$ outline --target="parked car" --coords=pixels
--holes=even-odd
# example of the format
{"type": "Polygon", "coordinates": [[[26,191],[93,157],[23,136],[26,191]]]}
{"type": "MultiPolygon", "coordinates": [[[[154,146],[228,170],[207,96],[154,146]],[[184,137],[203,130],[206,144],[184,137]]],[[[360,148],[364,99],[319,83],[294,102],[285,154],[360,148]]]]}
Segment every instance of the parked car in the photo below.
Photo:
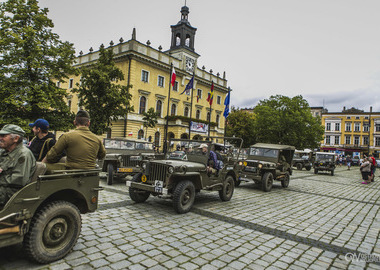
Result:
{"type": "Polygon", "coordinates": [[[293,164],[292,166],[297,168],[297,170],[301,170],[304,168],[309,171],[311,170],[313,164],[314,156],[315,154],[311,151],[307,151],[295,150],[294,156],[293,159],[293,164]]]}
{"type": "Polygon", "coordinates": [[[234,152],[231,147],[228,152],[221,151],[219,154],[218,162],[222,161],[223,165],[219,170],[210,169],[208,156],[212,148],[214,152],[218,152],[218,145],[215,141],[222,141],[224,146],[234,142],[239,152],[242,144],[242,138],[207,137],[209,141],[183,140],[171,140],[170,145],[174,142],[174,145],[180,144],[182,150],[170,150],[164,160],[146,160],[142,166],[142,172],[135,174],[132,180],[127,180],[127,185],[129,188],[129,195],[132,200],[138,203],[146,202],[150,195],[167,198],[171,198],[173,202],[173,207],[177,213],[185,213],[190,211],[194,203],[195,194],[201,190],[218,191],[221,201],[229,201],[232,197],[234,190],[234,183],[238,177],[237,163],[239,156],[234,156],[234,152]],[[207,152],[203,152],[201,147],[207,148],[207,152]]]}
{"type": "Polygon", "coordinates": [[[334,171],[336,166],[335,161],[335,155],[334,153],[322,152],[316,152],[316,155],[314,165],[313,164],[314,169],[314,173],[317,174],[321,171],[329,171],[331,174],[332,177],[334,175],[334,171]]]}
{"type": "Polygon", "coordinates": [[[262,189],[267,192],[272,189],[273,181],[276,180],[281,181],[281,185],[285,188],[289,186],[290,176],[292,174],[291,165],[295,150],[294,146],[274,144],[268,144],[258,143],[251,146],[248,153],[248,158],[242,162],[239,173],[240,177],[239,180],[244,181],[251,181],[261,185],[262,189]]]}
{"type": "Polygon", "coordinates": [[[44,175],[47,166],[43,163],[37,162],[36,171],[32,177],[31,182],[15,193],[0,211],[0,248],[22,243],[27,256],[34,261],[41,263],[49,263],[60,259],[66,256],[72,249],[75,245],[81,232],[81,215],[90,212],[94,212],[98,206],[98,192],[102,189],[99,185],[99,174],[100,170],[95,169],[91,170],[77,170],[57,171],[56,174],[48,175],[44,175]]]}
{"type": "Polygon", "coordinates": [[[152,143],[142,140],[137,140],[122,138],[111,138],[109,139],[104,139],[104,145],[106,149],[107,153],[104,159],[101,167],[103,172],[107,172],[107,184],[112,185],[114,180],[118,179],[122,179],[128,176],[133,176],[133,175],[142,171],[141,164],[142,166],[143,161],[148,160],[159,158],[159,159],[163,159],[163,154],[158,154],[154,152],[153,145],[152,143]]]}

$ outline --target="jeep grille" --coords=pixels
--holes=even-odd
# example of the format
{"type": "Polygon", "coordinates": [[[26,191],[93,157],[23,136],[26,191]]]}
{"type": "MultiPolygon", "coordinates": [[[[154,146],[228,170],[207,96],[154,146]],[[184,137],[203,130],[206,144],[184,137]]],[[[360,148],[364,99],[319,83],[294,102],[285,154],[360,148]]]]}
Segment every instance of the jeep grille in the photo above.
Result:
{"type": "Polygon", "coordinates": [[[123,167],[137,167],[135,166],[139,165],[139,161],[137,160],[132,160],[131,162],[130,157],[131,156],[123,156],[123,167]]]}
{"type": "Polygon", "coordinates": [[[153,180],[151,181],[158,180],[163,181],[165,182],[168,169],[168,166],[164,164],[150,163],[149,166],[149,180],[153,180]]]}

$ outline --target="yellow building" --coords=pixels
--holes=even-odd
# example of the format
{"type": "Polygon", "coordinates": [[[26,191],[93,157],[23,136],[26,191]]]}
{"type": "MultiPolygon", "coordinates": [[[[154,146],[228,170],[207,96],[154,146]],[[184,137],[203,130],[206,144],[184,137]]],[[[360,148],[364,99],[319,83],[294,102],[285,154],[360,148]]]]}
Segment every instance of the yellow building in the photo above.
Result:
{"type": "Polygon", "coordinates": [[[368,153],[372,154],[376,157],[378,157],[380,152],[380,112],[372,112],[372,106],[370,112],[366,112],[352,108],[347,110],[344,108],[342,112],[338,112],[322,113],[322,124],[325,128],[325,134],[324,139],[321,143],[321,150],[328,151],[333,151],[339,154],[354,156],[359,156],[363,157],[363,154],[368,155],[368,153]]]}
{"type": "MultiPolygon", "coordinates": [[[[189,138],[189,118],[197,119],[206,123],[211,116],[210,136],[223,136],[225,124],[223,114],[225,107],[223,103],[228,92],[226,76],[224,71],[222,76],[218,73],[214,75],[212,70],[206,71],[204,67],[200,68],[196,65],[200,55],[194,51],[195,34],[197,29],[191,26],[188,20],[189,8],[185,5],[181,10],[181,19],[176,25],[172,25],[171,48],[163,52],[161,46],[157,49],[151,47],[149,41],[145,44],[136,40],[136,30],[133,29],[131,40],[124,42],[121,38],[119,44],[110,43],[109,49],[113,49],[116,65],[124,72],[125,80],[119,83],[126,85],[133,85],[130,89],[134,111],[128,114],[126,118],[121,119],[113,123],[109,136],[115,137],[146,138],[162,147],[165,133],[166,116],[169,110],[170,120],[168,124],[168,136],[176,138],[189,138]],[[152,107],[159,114],[158,123],[155,128],[148,128],[147,135],[143,125],[142,114],[152,107]],[[180,95],[192,76],[194,72],[193,97],[193,103],[191,107],[191,92],[180,95]],[[171,72],[171,64],[173,64],[176,74],[176,81],[170,92],[169,100],[169,83],[171,72]],[[213,81],[214,85],[214,96],[211,108],[206,100],[213,81]]],[[[88,54],[80,53],[76,60],[75,68],[89,65],[98,59],[99,52],[90,50],[88,54]]],[[[74,113],[78,110],[78,95],[70,93],[68,103],[74,113]]],[[[80,77],[73,77],[59,87],[71,90],[80,81],[80,77]]],[[[209,135],[205,130],[197,129],[191,129],[190,138],[199,138],[209,135]]]]}

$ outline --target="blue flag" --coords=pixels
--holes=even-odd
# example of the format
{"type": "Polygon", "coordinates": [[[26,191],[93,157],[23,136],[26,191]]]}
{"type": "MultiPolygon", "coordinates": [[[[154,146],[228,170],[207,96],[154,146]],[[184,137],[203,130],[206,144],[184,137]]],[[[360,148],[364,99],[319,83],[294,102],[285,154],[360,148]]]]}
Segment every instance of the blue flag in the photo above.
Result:
{"type": "Polygon", "coordinates": [[[224,102],[225,108],[223,115],[226,119],[228,117],[229,113],[230,97],[230,91],[229,91],[226,97],[224,102]]]}
{"type": "Polygon", "coordinates": [[[189,93],[188,90],[189,92],[193,87],[193,85],[194,75],[190,80],[186,86],[184,91],[179,95],[181,95],[185,92],[187,91],[187,93],[189,93]]]}

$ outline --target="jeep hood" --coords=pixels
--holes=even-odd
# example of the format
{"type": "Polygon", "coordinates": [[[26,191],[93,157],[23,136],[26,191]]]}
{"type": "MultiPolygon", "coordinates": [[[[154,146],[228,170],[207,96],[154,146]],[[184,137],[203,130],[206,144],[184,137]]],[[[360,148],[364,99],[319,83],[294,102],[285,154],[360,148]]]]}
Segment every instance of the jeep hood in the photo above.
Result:
{"type": "Polygon", "coordinates": [[[185,166],[190,169],[194,169],[192,170],[198,169],[202,170],[206,168],[206,165],[202,163],[193,162],[189,161],[179,160],[153,160],[155,161],[151,161],[151,163],[160,164],[176,167],[185,166]]]}

